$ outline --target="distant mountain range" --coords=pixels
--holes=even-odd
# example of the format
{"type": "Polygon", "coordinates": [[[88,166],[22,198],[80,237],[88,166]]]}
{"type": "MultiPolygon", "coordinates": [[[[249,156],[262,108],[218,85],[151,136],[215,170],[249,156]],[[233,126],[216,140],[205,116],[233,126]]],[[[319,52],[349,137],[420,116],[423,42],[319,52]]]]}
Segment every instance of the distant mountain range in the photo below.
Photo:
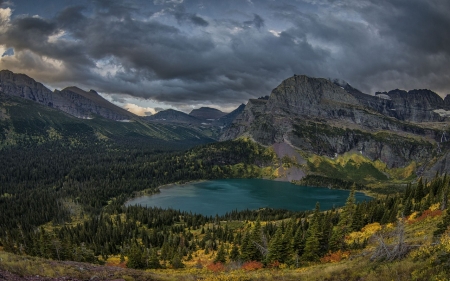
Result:
{"type": "Polygon", "coordinates": [[[153,115],[145,117],[143,119],[153,122],[165,124],[174,124],[187,126],[201,131],[210,137],[218,140],[226,127],[227,128],[244,109],[246,105],[242,104],[237,108],[228,114],[216,109],[207,107],[201,107],[201,108],[192,110],[189,114],[172,109],[160,111],[153,115]]]}
{"type": "Polygon", "coordinates": [[[164,124],[176,125],[180,128],[191,130],[202,137],[217,139],[219,138],[223,128],[231,124],[237,114],[243,109],[243,105],[229,114],[213,108],[204,107],[194,110],[189,114],[171,109],[162,111],[152,116],[142,117],[136,115],[120,107],[113,104],[102,97],[94,90],[87,92],[75,87],[68,87],[60,91],[58,90],[51,91],[42,84],[23,74],[16,74],[7,70],[2,70],[0,73],[0,92],[10,96],[18,97],[32,101],[42,105],[64,112],[81,119],[91,119],[100,117],[111,120],[126,122],[130,121],[137,122],[150,122],[159,126],[165,126],[164,124]]]}
{"type": "Polygon", "coordinates": [[[330,171],[337,175],[342,172],[341,180],[354,180],[349,174],[355,172],[363,183],[373,183],[380,179],[412,179],[418,176],[432,177],[435,173],[450,172],[450,130],[449,126],[450,106],[450,96],[443,99],[433,91],[427,89],[406,91],[396,90],[368,95],[344,82],[298,75],[286,79],[267,96],[259,99],[250,99],[246,105],[242,104],[229,114],[216,109],[205,107],[193,110],[188,114],[171,109],[161,111],[151,116],[139,117],[109,102],[92,90],[87,92],[75,87],[70,87],[52,92],[40,83],[25,75],[3,70],[0,74],[0,104],[1,146],[13,145],[26,134],[35,138],[62,135],[74,128],[92,131],[92,135],[112,138],[116,135],[149,137],[153,139],[182,141],[191,140],[192,144],[210,142],[214,140],[230,140],[238,138],[249,138],[266,146],[272,146],[280,158],[287,156],[292,158],[295,165],[280,173],[290,180],[300,180],[306,175],[329,176],[330,171]]]}
{"type": "Polygon", "coordinates": [[[0,91],[9,95],[31,100],[40,104],[54,108],[62,111],[79,118],[92,118],[95,114],[108,119],[117,120],[127,120],[137,117],[128,111],[111,103],[106,100],[93,90],[86,92],[76,87],[70,87],[66,88],[61,91],[56,90],[52,92],[42,84],[23,74],[16,74],[7,70],[2,70],[0,73],[0,91]]]}
{"type": "Polygon", "coordinates": [[[101,141],[122,143],[126,145],[144,143],[151,145],[158,149],[165,148],[174,149],[181,149],[200,144],[214,142],[212,138],[206,135],[200,130],[179,125],[149,122],[138,116],[109,102],[92,90],[87,92],[75,87],[70,87],[60,91],[56,90],[52,92],[40,83],[23,74],[15,74],[9,71],[0,71],[0,148],[43,143],[51,141],[63,142],[70,146],[101,141]]]}

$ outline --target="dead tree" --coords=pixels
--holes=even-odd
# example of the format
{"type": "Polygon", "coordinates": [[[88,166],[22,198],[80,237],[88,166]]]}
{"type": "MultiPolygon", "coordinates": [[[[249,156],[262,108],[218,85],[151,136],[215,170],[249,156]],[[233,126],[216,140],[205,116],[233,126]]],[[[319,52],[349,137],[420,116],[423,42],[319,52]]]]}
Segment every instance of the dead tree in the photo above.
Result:
{"type": "Polygon", "coordinates": [[[381,261],[383,260],[388,261],[392,261],[401,259],[405,257],[409,251],[410,247],[405,241],[405,228],[403,220],[400,220],[397,225],[396,229],[386,235],[378,234],[374,235],[374,237],[378,243],[378,245],[372,255],[370,259],[372,261],[381,261]],[[385,241],[386,238],[393,238],[394,242],[391,244],[387,244],[385,241]]]}

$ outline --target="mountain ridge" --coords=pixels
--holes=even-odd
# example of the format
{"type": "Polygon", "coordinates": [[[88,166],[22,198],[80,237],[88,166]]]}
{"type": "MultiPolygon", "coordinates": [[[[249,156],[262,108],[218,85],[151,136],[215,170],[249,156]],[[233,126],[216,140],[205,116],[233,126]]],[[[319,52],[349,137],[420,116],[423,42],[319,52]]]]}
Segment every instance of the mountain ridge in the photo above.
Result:
{"type": "Polygon", "coordinates": [[[205,120],[212,119],[218,119],[222,117],[228,113],[226,113],[221,111],[217,109],[209,107],[201,107],[197,109],[193,109],[189,114],[190,115],[196,117],[200,119],[207,119],[205,120]]]}
{"type": "Polygon", "coordinates": [[[92,90],[89,92],[84,91],[74,86],[66,88],[60,91],[56,90],[52,92],[41,83],[36,81],[32,78],[24,74],[16,74],[8,70],[0,70],[0,90],[6,94],[19,97],[26,99],[31,100],[40,104],[60,110],[79,118],[91,118],[95,115],[99,115],[108,119],[117,120],[125,120],[137,118],[137,116],[109,102],[92,90]]]}
{"type": "Polygon", "coordinates": [[[271,146],[277,143],[286,143],[303,152],[333,158],[350,152],[362,154],[372,161],[382,161],[389,168],[399,168],[408,166],[413,162],[417,163],[416,173],[420,175],[427,171],[436,170],[441,171],[446,169],[445,161],[447,153],[447,140],[441,137],[445,135],[450,136],[447,126],[449,119],[436,112],[447,111],[448,107],[440,96],[429,90],[413,90],[408,92],[396,90],[385,93],[379,93],[375,96],[365,94],[349,85],[342,86],[324,78],[311,78],[304,75],[295,75],[284,81],[271,92],[268,100],[250,99],[242,112],[225,131],[221,136],[221,140],[235,139],[241,137],[248,137],[266,146],[271,146]]]}

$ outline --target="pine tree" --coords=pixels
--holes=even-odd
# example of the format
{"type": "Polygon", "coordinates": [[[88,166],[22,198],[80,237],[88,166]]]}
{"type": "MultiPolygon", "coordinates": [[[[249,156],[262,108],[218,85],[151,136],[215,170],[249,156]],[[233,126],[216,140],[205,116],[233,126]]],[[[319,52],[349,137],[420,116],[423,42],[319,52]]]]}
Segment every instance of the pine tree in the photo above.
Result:
{"type": "Polygon", "coordinates": [[[413,205],[412,202],[412,198],[410,197],[408,197],[404,203],[403,214],[401,215],[405,216],[409,216],[412,212],[413,205]]]}
{"type": "Polygon", "coordinates": [[[437,226],[437,230],[434,231],[433,235],[436,236],[442,235],[449,227],[450,225],[450,213],[448,209],[447,210],[445,216],[443,216],[442,220],[437,226]]]}
{"type": "Polygon", "coordinates": [[[236,243],[234,243],[230,253],[230,257],[229,255],[230,260],[235,261],[239,260],[240,255],[238,247],[236,243]]]}
{"type": "Polygon", "coordinates": [[[170,262],[170,263],[174,269],[184,268],[185,265],[183,263],[179,254],[177,253],[176,253],[170,262]]]}
{"type": "Polygon", "coordinates": [[[150,256],[148,262],[148,268],[151,269],[156,269],[161,268],[161,265],[158,258],[156,249],[151,249],[150,252],[151,250],[150,256]]]}
{"type": "Polygon", "coordinates": [[[145,268],[145,265],[143,257],[143,253],[139,246],[138,247],[137,241],[134,241],[130,250],[128,257],[127,267],[135,269],[141,269],[145,268]]]}
{"type": "Polygon", "coordinates": [[[281,263],[282,263],[286,260],[288,252],[287,253],[286,246],[283,240],[283,234],[282,229],[280,226],[276,231],[275,235],[274,236],[271,240],[269,244],[268,252],[267,257],[267,262],[270,263],[277,261],[281,263]]]}
{"type": "Polygon", "coordinates": [[[247,232],[244,234],[244,238],[242,243],[241,252],[241,259],[244,261],[259,261],[262,259],[262,255],[260,251],[257,246],[262,244],[261,233],[261,226],[259,218],[258,218],[251,232],[247,232]]]}
{"type": "Polygon", "coordinates": [[[301,256],[303,253],[305,244],[305,240],[304,229],[303,230],[302,226],[298,226],[293,239],[292,243],[292,247],[294,250],[294,254],[297,254],[301,256]]]}
{"type": "Polygon", "coordinates": [[[418,183],[415,189],[414,195],[415,203],[415,204],[419,204],[422,198],[425,196],[424,191],[424,186],[423,181],[421,176],[418,181],[418,183]]]}
{"type": "Polygon", "coordinates": [[[335,251],[345,248],[345,236],[352,231],[352,227],[353,219],[356,209],[355,201],[355,186],[354,184],[345,205],[342,210],[340,214],[339,219],[337,226],[333,230],[333,232],[329,242],[330,250],[335,251]]]}
{"type": "Polygon", "coordinates": [[[284,233],[282,241],[286,251],[286,256],[294,254],[296,251],[294,247],[294,238],[297,225],[296,220],[293,216],[289,222],[285,232],[284,233]]]}
{"type": "Polygon", "coordinates": [[[304,251],[302,255],[302,260],[307,261],[318,261],[319,257],[318,253],[320,249],[319,234],[319,223],[320,207],[319,203],[316,203],[315,211],[308,228],[306,234],[306,241],[304,251]]]}
{"type": "Polygon", "coordinates": [[[214,263],[219,263],[217,262],[224,263],[226,262],[226,252],[224,246],[224,244],[222,243],[218,251],[214,260],[214,263]]]}

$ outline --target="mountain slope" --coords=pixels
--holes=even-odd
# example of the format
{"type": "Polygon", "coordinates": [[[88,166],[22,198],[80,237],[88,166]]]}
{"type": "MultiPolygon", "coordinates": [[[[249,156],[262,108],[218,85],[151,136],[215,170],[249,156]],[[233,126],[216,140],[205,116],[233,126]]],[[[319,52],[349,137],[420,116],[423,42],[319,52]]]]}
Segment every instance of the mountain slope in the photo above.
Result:
{"type": "Polygon", "coordinates": [[[0,91],[8,95],[15,96],[34,101],[42,105],[48,106],[65,112],[79,118],[91,118],[96,115],[99,115],[106,118],[114,120],[124,120],[136,118],[137,116],[109,102],[93,91],[86,92],[76,87],[68,87],[61,91],[56,90],[53,92],[48,89],[42,84],[23,74],[16,74],[7,70],[2,70],[0,73],[0,91]]]}
{"type": "Polygon", "coordinates": [[[245,107],[245,104],[241,104],[241,105],[231,112],[225,115],[224,115],[218,119],[213,121],[213,124],[217,126],[227,127],[228,126],[232,123],[239,114],[241,114],[245,107]]]}
{"type": "Polygon", "coordinates": [[[53,141],[65,142],[69,144],[92,143],[100,141],[107,141],[118,142],[131,145],[138,143],[154,144],[155,148],[163,146],[177,148],[187,147],[179,145],[183,143],[189,146],[210,142],[213,140],[194,130],[179,126],[156,124],[145,122],[138,119],[127,122],[119,122],[98,116],[92,119],[80,119],[50,107],[38,104],[32,101],[0,93],[0,148],[48,142],[53,141]]]}
{"type": "MultiPolygon", "coordinates": [[[[287,143],[308,155],[326,156],[330,158],[335,158],[346,153],[359,153],[370,161],[378,161],[387,165],[387,169],[407,167],[415,161],[417,174],[421,174],[429,169],[436,161],[447,153],[446,146],[447,139],[441,136],[450,136],[447,126],[448,121],[437,112],[447,110],[447,106],[437,94],[428,90],[415,90],[408,92],[393,91],[375,96],[366,95],[348,85],[343,87],[326,79],[295,75],[287,79],[273,90],[268,100],[250,99],[243,111],[225,131],[221,137],[221,141],[241,137],[249,137],[264,145],[272,145],[278,143],[287,143]]],[[[318,166],[314,171],[304,167],[310,173],[317,173],[330,176],[325,167],[318,166]]],[[[446,164],[442,164],[434,169],[441,171],[446,164]]]]}

